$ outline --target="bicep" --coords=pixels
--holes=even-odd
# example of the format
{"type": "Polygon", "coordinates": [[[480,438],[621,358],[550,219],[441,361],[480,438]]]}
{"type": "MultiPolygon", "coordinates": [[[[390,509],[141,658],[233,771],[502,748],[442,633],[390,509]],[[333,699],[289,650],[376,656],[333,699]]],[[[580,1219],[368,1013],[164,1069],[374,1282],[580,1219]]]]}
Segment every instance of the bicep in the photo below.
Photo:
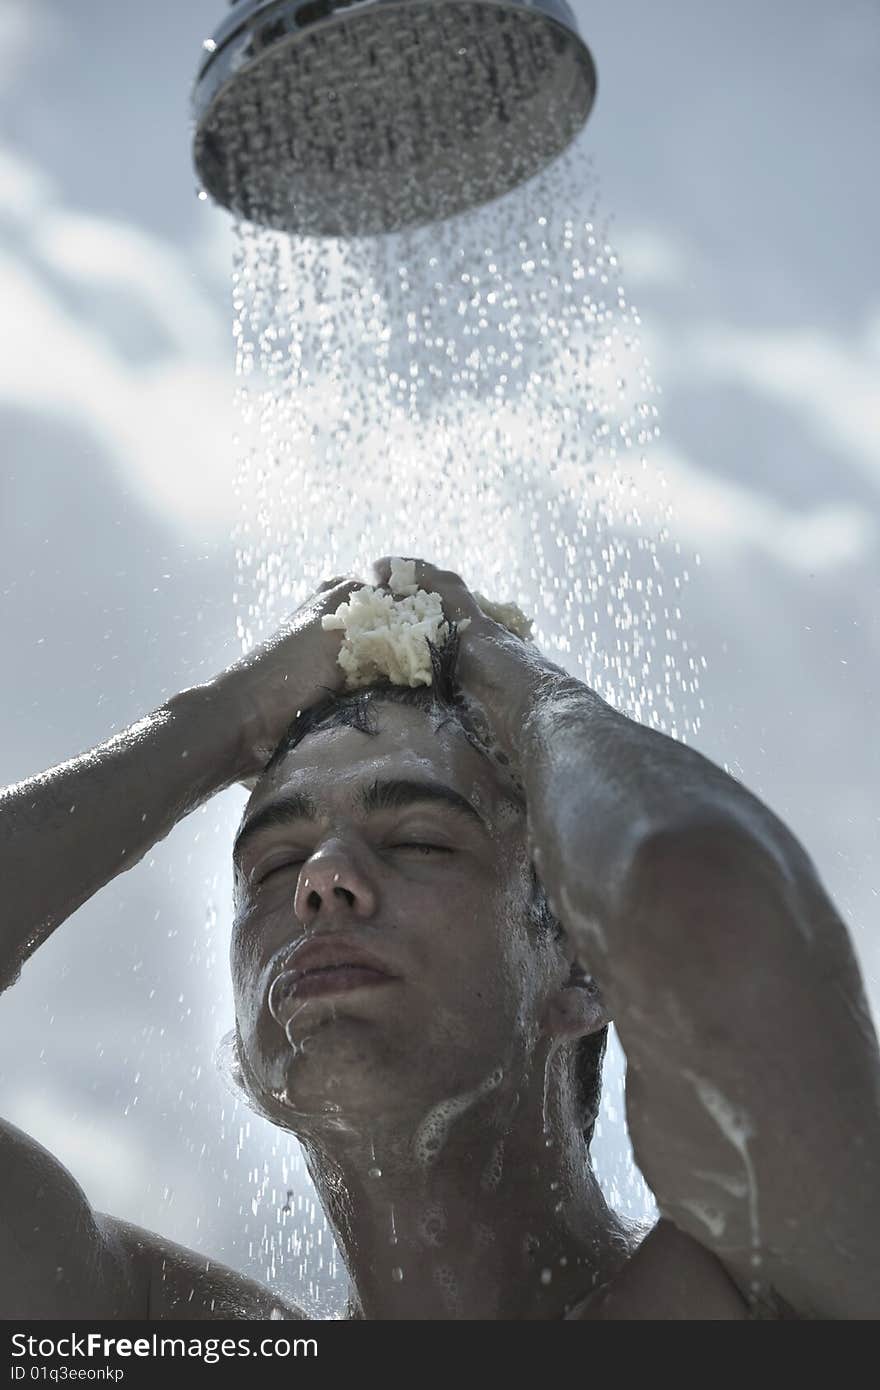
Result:
{"type": "Polygon", "coordinates": [[[7,1318],[36,1319],[126,1318],[143,1316],[146,1308],[146,1292],[126,1254],[93,1211],[83,1190],[64,1166],[35,1140],[6,1121],[0,1121],[0,1303],[7,1318]]]}
{"type": "Polygon", "coordinates": [[[880,1073],[877,1042],[846,930],[814,872],[780,873],[774,860],[735,841],[694,835],[655,844],[644,857],[630,900],[630,931],[642,935],[626,956],[616,994],[616,1022],[627,1058],[626,1109],[636,1158],[663,1214],[719,1257],[746,1296],[765,1303],[779,1297],[802,1317],[877,1317],[880,1282],[880,1073]]]}

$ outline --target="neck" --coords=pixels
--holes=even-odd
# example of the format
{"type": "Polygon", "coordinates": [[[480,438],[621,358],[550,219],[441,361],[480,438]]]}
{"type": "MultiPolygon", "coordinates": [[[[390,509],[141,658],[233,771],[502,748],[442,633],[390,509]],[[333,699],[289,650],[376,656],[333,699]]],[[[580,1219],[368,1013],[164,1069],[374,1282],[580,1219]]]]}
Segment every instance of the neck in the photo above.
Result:
{"type": "Polygon", "coordinates": [[[353,1285],[349,1316],[374,1320],[433,1319],[527,1320],[559,1318],[620,1268],[630,1251],[631,1235],[606,1204],[590,1166],[586,1149],[566,1105],[527,1102],[481,1089],[480,1097],[455,1097],[418,1118],[400,1117],[369,1132],[345,1127],[303,1137],[311,1173],[345,1259],[353,1285]]]}

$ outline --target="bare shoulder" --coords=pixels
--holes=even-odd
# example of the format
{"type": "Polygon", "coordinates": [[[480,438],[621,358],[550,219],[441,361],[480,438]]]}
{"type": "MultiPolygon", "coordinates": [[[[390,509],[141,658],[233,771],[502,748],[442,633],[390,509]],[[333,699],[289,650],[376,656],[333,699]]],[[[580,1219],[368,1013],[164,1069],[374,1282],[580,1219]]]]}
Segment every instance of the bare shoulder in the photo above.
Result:
{"type": "Polygon", "coordinates": [[[221,1263],[139,1227],[110,1216],[102,1215],[97,1218],[107,1231],[108,1237],[121,1246],[148,1289],[146,1318],[151,1321],[232,1319],[237,1320],[306,1320],[306,1314],[295,1305],[279,1298],[268,1288],[221,1263]]]}
{"type": "Polygon", "coordinates": [[[31,1136],[0,1119],[0,1308],[5,1318],[141,1320],[188,1319],[267,1319],[298,1320],[306,1317],[298,1308],[274,1296],[271,1291],[225,1266],[134,1225],[94,1211],[82,1187],[58,1159],[31,1136]]]}
{"type": "Polygon", "coordinates": [[[6,1120],[0,1120],[0,1317],[11,1319],[137,1319],[144,1316],[147,1291],[121,1244],[109,1238],[92,1209],[86,1195],[72,1174],[38,1141],[6,1120]]]}
{"type": "Polygon", "coordinates": [[[610,1283],[592,1293],[567,1316],[574,1320],[744,1320],[750,1317],[746,1302],[718,1259],[695,1240],[678,1229],[671,1221],[661,1218],[640,1243],[610,1283]]]}

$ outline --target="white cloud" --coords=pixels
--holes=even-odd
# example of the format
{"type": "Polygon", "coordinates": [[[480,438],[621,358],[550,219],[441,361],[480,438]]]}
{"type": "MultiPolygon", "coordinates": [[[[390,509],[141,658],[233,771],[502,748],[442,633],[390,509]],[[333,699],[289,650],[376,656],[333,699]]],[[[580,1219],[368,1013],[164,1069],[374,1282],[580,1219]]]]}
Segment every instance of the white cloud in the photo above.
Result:
{"type": "Polygon", "coordinates": [[[0,255],[0,296],[10,329],[0,337],[0,400],[75,420],[94,435],[126,478],[138,488],[145,500],[190,524],[226,525],[239,514],[232,487],[233,437],[236,427],[231,368],[203,364],[198,357],[170,357],[153,366],[130,367],[96,329],[71,312],[16,257],[0,255]]]}
{"type": "MultiPolygon", "coordinates": [[[[59,204],[55,185],[37,167],[0,145],[0,233],[6,228],[6,252],[0,239],[0,284],[6,327],[0,341],[0,401],[73,420],[96,438],[125,478],[148,503],[186,525],[227,529],[239,518],[240,504],[234,493],[235,433],[240,424],[233,398],[235,383],[228,318],[206,285],[197,254],[178,249],[130,224],[70,211],[59,204]],[[89,285],[126,292],[125,307],[135,314],[142,303],[147,324],[161,324],[172,352],[147,366],[127,362],[88,305],[89,285]],[[72,308],[40,268],[77,290],[83,309],[72,308]]],[[[222,254],[219,239],[208,273],[220,280],[222,254]]]]}
{"type": "Polygon", "coordinates": [[[16,230],[28,228],[54,200],[54,189],[51,180],[34,165],[21,159],[11,150],[0,145],[0,230],[5,225],[16,230]]]}
{"type": "MultiPolygon", "coordinates": [[[[0,144],[0,286],[6,329],[0,339],[0,402],[71,420],[95,438],[125,481],[150,505],[184,526],[228,534],[245,510],[254,513],[260,499],[236,495],[234,478],[239,455],[236,434],[262,450],[267,446],[249,433],[234,402],[236,383],[230,327],[232,224],[226,216],[209,209],[195,244],[181,249],[131,224],[69,210],[60,204],[55,185],[40,170],[0,144]],[[106,311],[115,290],[136,338],[138,307],[143,305],[145,338],[153,340],[157,319],[172,350],[150,362],[131,362],[118,348],[106,311]],[[89,287],[100,287],[106,295],[90,304],[89,287]],[[55,288],[59,280],[75,292],[71,298],[55,288]]],[[[311,423],[342,407],[319,388],[297,403],[301,415],[311,423]]]]}
{"type": "MultiPolygon", "coordinates": [[[[139,297],[154,317],[159,319],[181,356],[218,358],[221,335],[224,343],[230,342],[228,324],[221,324],[217,305],[201,292],[188,258],[132,224],[56,209],[35,225],[30,245],[48,267],[79,285],[92,283],[125,288],[139,297]]],[[[226,362],[231,370],[231,349],[226,362]]]]}
{"type": "Polygon", "coordinates": [[[832,448],[844,446],[874,484],[880,484],[880,358],[877,351],[877,318],[867,321],[861,335],[849,341],[817,329],[777,332],[733,330],[718,326],[694,332],[687,360],[705,376],[735,378],[801,412],[820,437],[832,448]]]}
{"type": "Polygon", "coordinates": [[[670,531],[680,540],[687,540],[693,547],[730,560],[750,550],[762,553],[780,566],[801,574],[826,572],[863,558],[877,543],[877,521],[859,507],[846,503],[827,504],[807,512],[795,511],[731,481],[703,472],[681,452],[663,443],[652,450],[653,470],[639,475],[639,486],[646,494],[671,505],[670,531]]]}
{"type": "MultiPolygon", "coordinates": [[[[880,305],[867,310],[862,325],[848,336],[813,327],[782,330],[732,328],[722,322],[692,323],[682,331],[656,321],[639,326],[639,336],[660,384],[691,384],[708,380],[737,382],[796,411],[831,450],[845,449],[875,487],[880,483],[880,305]]],[[[693,254],[665,234],[652,228],[637,228],[619,232],[617,240],[626,285],[679,284],[686,282],[693,254]]]]}

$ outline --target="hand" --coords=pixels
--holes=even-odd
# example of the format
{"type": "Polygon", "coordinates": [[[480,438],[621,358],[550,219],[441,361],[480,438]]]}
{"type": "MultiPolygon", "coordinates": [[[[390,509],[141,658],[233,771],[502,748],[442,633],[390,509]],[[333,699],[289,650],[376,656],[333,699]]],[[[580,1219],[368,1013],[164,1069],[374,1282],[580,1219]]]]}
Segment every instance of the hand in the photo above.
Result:
{"type": "Polygon", "coordinates": [[[337,662],[344,635],[341,631],[323,631],[321,617],[334,612],[356,590],[364,587],[363,581],[336,577],[324,582],[274,635],[213,680],[210,685],[225,718],[238,725],[240,736],[235,779],[251,789],[298,711],[315,703],[329,692],[342,692],[346,675],[337,662]]]}
{"type": "MultiPolygon", "coordinates": [[[[515,765],[519,762],[518,747],[523,725],[535,702],[545,691],[561,682],[570,684],[573,678],[545,658],[533,644],[522,639],[483,612],[477,599],[458,574],[438,568],[422,560],[415,560],[415,582],[420,588],[440,595],[445,616],[451,623],[470,618],[470,625],[461,633],[457,673],[459,682],[467,695],[481,706],[505,756],[515,765]]],[[[385,588],[389,584],[392,556],[379,558],[373,565],[374,583],[385,588]]]]}

